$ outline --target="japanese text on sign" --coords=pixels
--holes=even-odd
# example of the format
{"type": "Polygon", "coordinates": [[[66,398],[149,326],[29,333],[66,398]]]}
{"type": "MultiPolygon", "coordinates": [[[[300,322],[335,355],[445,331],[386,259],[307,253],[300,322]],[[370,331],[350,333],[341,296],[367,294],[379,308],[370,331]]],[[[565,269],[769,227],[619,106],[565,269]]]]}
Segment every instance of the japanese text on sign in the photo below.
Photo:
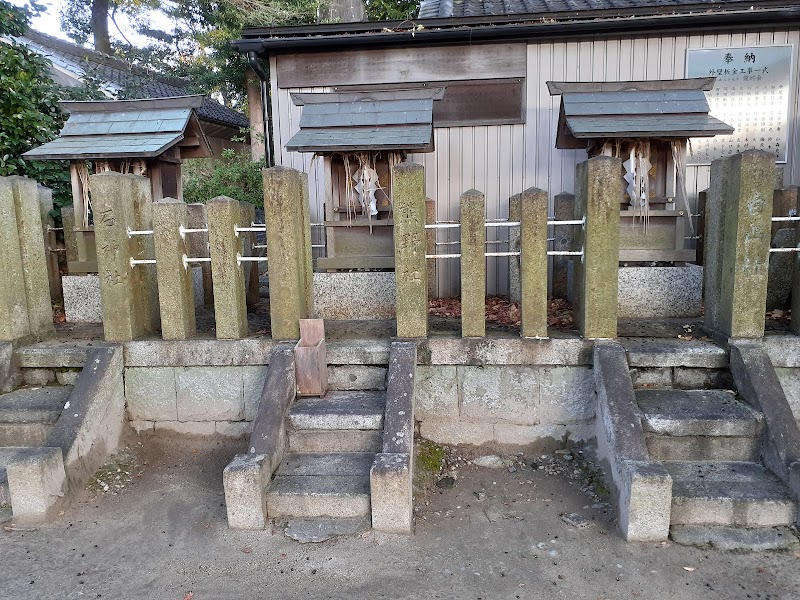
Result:
{"type": "Polygon", "coordinates": [[[735,128],[733,135],[722,135],[712,138],[692,138],[691,143],[692,154],[687,159],[688,164],[709,164],[713,160],[750,149],[757,149],[774,153],[777,162],[786,162],[787,129],[792,59],[792,45],[774,46],[702,49],[687,49],[687,78],[714,76],[716,80],[713,90],[706,92],[711,115],[735,128]]]}

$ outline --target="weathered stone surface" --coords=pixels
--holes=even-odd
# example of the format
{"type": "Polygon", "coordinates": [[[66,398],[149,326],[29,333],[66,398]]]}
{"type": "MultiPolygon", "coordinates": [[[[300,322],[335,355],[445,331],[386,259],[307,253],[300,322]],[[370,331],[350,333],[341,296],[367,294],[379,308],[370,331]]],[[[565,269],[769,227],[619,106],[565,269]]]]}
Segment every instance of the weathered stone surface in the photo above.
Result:
{"type": "Polygon", "coordinates": [[[71,206],[62,206],[61,211],[62,224],[64,229],[65,252],[68,263],[78,260],[78,251],[75,227],[75,219],[74,208],[71,206]]]}
{"type": "Polygon", "coordinates": [[[462,339],[439,337],[434,337],[419,343],[419,363],[425,365],[586,365],[592,364],[592,341],[575,338],[569,339],[544,339],[500,338],[462,339]]]}
{"type": "MultiPolygon", "coordinates": [[[[571,298],[572,294],[569,285],[570,279],[569,272],[576,258],[568,256],[553,256],[552,295],[556,298],[571,298]]],[[[554,240],[553,249],[560,251],[575,251],[580,250],[576,243],[579,237],[580,230],[577,226],[558,225],[553,228],[554,240]]],[[[575,195],[567,193],[561,193],[554,196],[554,215],[556,220],[575,220],[575,195]]]]}
{"type": "Polygon", "coordinates": [[[703,267],[696,265],[688,265],[680,267],[620,267],[619,272],[618,313],[620,318],[674,318],[695,317],[701,314],[703,267]]]}
{"type": "Polygon", "coordinates": [[[103,346],[105,344],[94,342],[85,342],[77,340],[50,340],[16,349],[14,353],[18,365],[22,368],[81,368],[85,363],[88,353],[94,348],[103,346]]]}
{"type": "Polygon", "coordinates": [[[796,548],[800,543],[788,528],[768,528],[746,529],[731,527],[675,526],[670,528],[670,538],[678,544],[703,548],[709,547],[722,551],[737,551],[758,552],[776,550],[784,550],[796,548]]]}
{"type": "Polygon", "coordinates": [[[477,446],[489,443],[494,440],[494,432],[493,425],[488,423],[478,423],[430,418],[422,421],[420,425],[420,434],[423,438],[440,444],[461,445],[473,445],[477,446]]]}
{"type": "Polygon", "coordinates": [[[309,235],[305,225],[303,175],[298,171],[285,167],[274,167],[263,170],[264,194],[264,207],[266,227],[269,278],[270,282],[270,316],[273,339],[295,340],[300,338],[299,320],[308,317],[308,287],[310,283],[310,256],[305,247],[309,235]]]}
{"type": "Polygon", "coordinates": [[[338,430],[351,429],[382,429],[386,398],[385,392],[378,392],[353,391],[349,392],[331,392],[322,398],[300,398],[291,407],[287,421],[296,429],[338,430]]]}
{"type": "Polygon", "coordinates": [[[595,416],[595,385],[593,371],[586,367],[554,367],[537,369],[539,382],[539,420],[543,423],[565,423],[590,419],[595,416]]]}
{"type": "Polygon", "coordinates": [[[243,390],[244,414],[244,420],[251,421],[255,419],[264,388],[268,370],[268,366],[242,366],[243,390]]]}
{"type": "Polygon", "coordinates": [[[370,474],[371,507],[373,528],[382,531],[409,534],[413,531],[413,504],[412,483],[413,477],[412,468],[413,462],[409,453],[394,454],[388,453],[382,453],[375,457],[370,474]]]}
{"type": "Polygon", "coordinates": [[[271,477],[271,468],[269,458],[262,454],[239,454],[225,468],[223,472],[223,483],[225,494],[225,500],[229,527],[237,529],[264,529],[267,522],[266,500],[265,491],[271,477]]]}
{"type": "Polygon", "coordinates": [[[520,200],[521,206],[520,244],[521,328],[521,337],[532,338],[547,338],[547,279],[548,264],[547,255],[548,243],[547,224],[548,197],[546,192],[537,188],[530,188],[522,193],[520,200]]]}
{"type": "Polygon", "coordinates": [[[57,370],[55,374],[56,376],[57,383],[62,386],[71,386],[75,384],[80,372],[79,370],[57,370]]]}
{"type": "Polygon", "coordinates": [[[795,498],[785,484],[759,464],[743,462],[669,462],[665,465],[673,480],[673,491],[671,521],[673,525],[729,525],[743,527],[770,527],[794,524],[796,516],[795,498]]]}
{"type": "Polygon", "coordinates": [[[145,433],[149,433],[154,431],[154,421],[136,420],[130,420],[128,423],[133,430],[138,434],[145,433]]]}
{"type": "Polygon", "coordinates": [[[681,367],[675,367],[673,375],[675,388],[692,389],[734,389],[733,379],[728,369],[712,369],[681,367]]]}
{"type": "Polygon", "coordinates": [[[329,365],[387,365],[389,361],[390,340],[380,339],[376,340],[351,340],[339,342],[326,342],[327,352],[327,361],[329,365]]]}
{"type": "MultiPolygon", "coordinates": [[[[208,231],[187,234],[187,244],[188,256],[193,257],[209,257],[208,238],[208,231]]],[[[189,223],[188,227],[192,229],[207,229],[207,212],[206,205],[201,203],[187,204],[188,217],[189,223]]],[[[202,270],[203,292],[203,300],[205,305],[209,305],[213,304],[213,287],[210,263],[206,262],[200,264],[202,270]]]]}
{"type": "MultiPolygon", "coordinates": [[[[520,262],[520,256],[511,256],[509,259],[509,299],[513,302],[520,303],[521,295],[520,262]]],[[[515,194],[509,198],[508,207],[508,220],[512,222],[521,222],[521,194],[515,194]]],[[[509,244],[509,251],[520,252],[520,226],[513,226],[508,228],[509,244]]]]}
{"type": "Polygon", "coordinates": [[[583,234],[584,261],[575,263],[577,273],[574,311],[576,323],[585,338],[616,338],[617,332],[618,280],[619,232],[619,200],[621,196],[621,161],[616,158],[597,156],[576,166],[575,190],[576,198],[576,215],[585,215],[586,222],[583,234]]]}
{"type": "Polygon", "coordinates": [[[100,281],[97,275],[66,275],[61,278],[64,300],[64,306],[66,322],[71,323],[101,323],[103,319],[101,303],[100,281]]]}
{"type": "Polygon", "coordinates": [[[384,390],[386,387],[386,378],[387,370],[385,367],[361,365],[343,366],[332,366],[328,367],[328,386],[330,390],[384,390]]]}
{"type": "Polygon", "coordinates": [[[216,326],[216,338],[221,339],[238,339],[246,337],[248,329],[246,309],[244,278],[242,269],[237,260],[240,244],[234,228],[241,225],[241,212],[239,201],[226,197],[218,197],[211,200],[207,205],[208,230],[209,246],[214,293],[214,303],[216,326]]]}
{"type": "Polygon", "coordinates": [[[384,433],[383,453],[403,453],[410,456],[413,451],[413,443],[415,424],[414,399],[416,359],[417,345],[412,342],[394,342],[392,346],[387,383],[386,402],[383,427],[384,433]]]}
{"type": "Polygon", "coordinates": [[[776,368],[775,371],[790,407],[796,421],[800,421],[800,369],[796,368],[776,368]]]}
{"type": "Polygon", "coordinates": [[[182,340],[193,336],[196,332],[195,321],[195,301],[192,269],[184,267],[183,257],[187,255],[187,247],[184,237],[180,235],[180,227],[188,228],[188,212],[186,203],[172,198],[162,198],[153,204],[153,223],[158,286],[162,337],[166,339],[182,340]]]}
{"type": "Polygon", "coordinates": [[[428,303],[427,284],[427,267],[425,255],[426,242],[425,223],[425,181],[424,168],[418,164],[405,162],[394,167],[392,174],[393,190],[396,291],[397,333],[399,338],[423,338],[427,336],[428,303]]]}
{"type": "Polygon", "coordinates": [[[178,421],[177,402],[177,392],[175,368],[171,367],[151,367],[139,368],[125,367],[125,396],[129,418],[133,420],[156,421],[178,421]]]}
{"type": "Polygon", "coordinates": [[[241,438],[247,437],[252,433],[253,423],[249,421],[237,421],[233,422],[227,421],[217,421],[215,424],[215,433],[226,437],[241,438]]]}
{"type": "Polygon", "coordinates": [[[6,471],[14,517],[18,520],[39,520],[45,518],[48,510],[66,492],[66,477],[61,448],[29,448],[17,450],[15,457],[6,465],[6,471]]]}
{"type": "Polygon", "coordinates": [[[796,368],[800,367],[800,336],[792,335],[771,335],[763,338],[763,344],[774,367],[796,368]]]}
{"type": "Polygon", "coordinates": [[[20,247],[20,239],[15,204],[14,184],[15,178],[2,177],[0,181],[0,237],[0,254],[3,258],[3,276],[0,280],[0,340],[11,341],[30,334],[30,328],[24,278],[24,270],[20,247]]]}
{"type": "MultiPolygon", "coordinates": [[[[767,293],[766,302],[766,310],[784,309],[792,289],[794,266],[796,258],[793,253],[780,252],[770,254],[769,260],[767,293]]],[[[795,247],[797,243],[794,228],[786,228],[778,230],[771,243],[772,248],[782,248],[795,247]]]]}
{"type": "Polygon", "coordinates": [[[27,368],[21,370],[24,383],[27,385],[38,386],[44,386],[55,381],[55,373],[53,369],[41,368],[27,368]]]}
{"type": "Polygon", "coordinates": [[[286,445],[285,419],[288,408],[295,398],[296,394],[295,366],[293,346],[281,343],[270,356],[270,363],[262,390],[249,442],[250,453],[257,453],[269,456],[273,464],[279,463],[286,445]]]}
{"type": "Polygon", "coordinates": [[[263,365],[269,362],[269,356],[279,342],[270,339],[258,338],[250,338],[239,340],[203,340],[197,339],[189,341],[143,340],[125,343],[126,367],[170,366],[224,366],[263,365]]]}
{"type": "Polygon", "coordinates": [[[329,476],[333,477],[344,476],[369,475],[375,457],[375,453],[363,452],[321,452],[319,453],[290,453],[286,455],[276,470],[276,475],[283,476],[329,476]]]}
{"type": "Polygon", "coordinates": [[[389,319],[395,317],[395,274],[391,272],[313,272],[313,313],[315,317],[332,320],[356,320],[389,319]],[[369,297],[369,302],[353,302],[353,298],[364,298],[369,297]]]}
{"type": "Polygon", "coordinates": [[[717,249],[708,251],[708,256],[713,257],[711,271],[705,280],[706,299],[704,320],[706,327],[723,335],[738,338],[761,338],[764,332],[764,310],[766,299],[773,194],[775,182],[775,169],[774,156],[767,152],[751,150],[712,162],[712,183],[709,193],[706,215],[714,215],[706,219],[705,247],[717,249]]]}
{"type": "Polygon", "coordinates": [[[499,423],[494,425],[493,430],[493,441],[500,444],[517,445],[521,446],[534,445],[539,445],[546,440],[552,440],[558,442],[558,445],[562,445],[567,436],[568,431],[566,425],[560,424],[549,424],[530,426],[499,423]]]}
{"type": "Polygon", "coordinates": [[[690,435],[675,437],[646,433],[646,439],[648,451],[652,460],[659,461],[754,461],[759,460],[759,439],[755,437],[716,437],[701,435],[690,435]]]}
{"type": "Polygon", "coordinates": [[[383,443],[383,433],[380,429],[368,430],[291,430],[287,431],[288,439],[288,450],[294,452],[371,452],[376,453],[381,451],[383,443]]]}
{"type": "Polygon", "coordinates": [[[4,342],[0,341],[0,393],[6,393],[12,391],[19,383],[23,379],[19,367],[19,360],[14,350],[14,344],[11,342],[4,342]]]}
{"type": "Polygon", "coordinates": [[[428,367],[420,366],[416,368],[414,397],[416,418],[423,421],[429,418],[458,419],[459,413],[459,397],[457,371],[455,366],[442,366],[428,367]]]}
{"type": "MultiPolygon", "coordinates": [[[[428,293],[429,297],[436,297],[437,271],[436,260],[429,260],[427,263],[427,275],[428,293]]],[[[436,220],[436,204],[434,200],[427,197],[425,202],[426,212],[426,224],[434,224],[436,220]]],[[[426,254],[431,255],[436,253],[436,229],[430,229],[426,231],[426,254]]]]}
{"type": "Polygon", "coordinates": [[[669,367],[630,367],[630,374],[634,387],[641,386],[666,387],[671,387],[673,383],[673,369],[669,367]]]}
{"type": "Polygon", "coordinates": [[[485,337],[486,262],[485,255],[486,248],[485,201],[483,193],[473,189],[462,194],[460,198],[460,217],[461,229],[460,259],[462,322],[462,337],[485,337]]]}
{"type": "Polygon", "coordinates": [[[218,367],[211,369],[196,367],[180,367],[175,369],[175,377],[177,393],[177,415],[179,421],[236,421],[244,418],[243,382],[241,367],[218,367]]]}
{"type": "Polygon", "coordinates": [[[459,385],[461,392],[460,417],[462,421],[485,424],[498,423],[511,423],[525,425],[537,425],[542,421],[539,412],[539,373],[535,369],[523,367],[465,367],[459,369],[459,385]]]}
{"type": "Polygon", "coordinates": [[[285,476],[277,475],[267,491],[267,512],[270,517],[319,517],[324,516],[342,518],[353,518],[370,514],[370,485],[369,476],[285,476]]]}
{"type": "Polygon", "coordinates": [[[283,535],[301,543],[320,543],[336,537],[354,535],[370,529],[372,525],[371,515],[357,518],[337,519],[320,518],[316,519],[289,519],[283,535]]]}
{"type": "Polygon", "coordinates": [[[710,342],[695,340],[627,338],[620,340],[628,355],[628,361],[631,367],[684,367],[723,368],[728,366],[728,354],[726,350],[710,342]]]}
{"type": "MultiPolygon", "coordinates": [[[[73,388],[69,386],[49,386],[45,387],[22,388],[6,394],[0,395],[0,423],[19,424],[30,424],[37,423],[52,425],[56,422],[73,388]]],[[[3,443],[4,446],[27,445],[15,443],[3,443]]]]}
{"type": "Polygon", "coordinates": [[[620,524],[627,541],[658,541],[666,539],[670,524],[670,507],[673,485],[672,479],[662,464],[649,462],[623,461],[622,466],[625,472],[623,479],[625,485],[620,491],[620,524]]]}

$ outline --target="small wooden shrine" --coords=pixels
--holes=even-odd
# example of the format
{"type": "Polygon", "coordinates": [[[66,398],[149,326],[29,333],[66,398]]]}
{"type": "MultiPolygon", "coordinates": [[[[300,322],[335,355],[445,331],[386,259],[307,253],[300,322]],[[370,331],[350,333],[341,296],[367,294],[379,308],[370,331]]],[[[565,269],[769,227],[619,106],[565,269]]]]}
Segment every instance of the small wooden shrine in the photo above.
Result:
{"type": "Polygon", "coordinates": [[[734,128],[711,116],[705,92],[713,89],[715,77],[692,79],[585,83],[547,82],[551,95],[561,95],[556,149],[586,149],[590,158],[599,155],[619,157],[623,162],[623,196],[621,200],[621,227],[620,261],[639,262],[672,262],[695,261],[695,250],[685,248],[686,232],[695,230],[686,190],[686,159],[688,139],[732,134],[734,128]],[[635,223],[641,223],[642,227],[630,227],[635,223]]]}

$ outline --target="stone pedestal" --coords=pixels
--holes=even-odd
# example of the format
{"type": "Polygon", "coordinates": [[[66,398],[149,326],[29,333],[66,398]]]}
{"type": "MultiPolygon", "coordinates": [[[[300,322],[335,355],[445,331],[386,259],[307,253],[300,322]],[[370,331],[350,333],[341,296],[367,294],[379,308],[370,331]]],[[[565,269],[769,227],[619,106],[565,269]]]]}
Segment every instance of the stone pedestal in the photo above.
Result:
{"type": "Polygon", "coordinates": [[[704,323],[707,329],[727,337],[744,338],[761,338],[764,332],[764,317],[767,287],[772,207],[775,179],[774,155],[760,151],[748,151],[714,161],[711,168],[711,185],[708,192],[706,209],[704,271],[705,304],[704,323]]]}
{"type": "Polygon", "coordinates": [[[576,166],[576,216],[586,215],[586,223],[583,232],[583,260],[576,263],[574,315],[579,330],[585,338],[614,338],[617,334],[619,231],[619,206],[621,195],[621,163],[619,159],[603,156],[597,156],[576,166]]]}
{"type": "Polygon", "coordinates": [[[183,265],[183,257],[187,252],[186,244],[179,231],[181,227],[188,228],[188,212],[186,203],[172,198],[164,198],[153,204],[153,220],[162,335],[163,339],[182,340],[193,336],[196,332],[195,319],[195,306],[192,270],[183,265]]]}
{"type": "Polygon", "coordinates": [[[461,250],[461,279],[462,337],[485,337],[485,320],[486,259],[485,254],[486,242],[485,213],[485,199],[483,193],[473,189],[466,192],[460,196],[461,250]]]}
{"type": "Polygon", "coordinates": [[[547,270],[547,210],[548,200],[546,191],[535,188],[530,188],[522,193],[520,198],[521,212],[520,241],[521,323],[521,336],[541,338],[547,337],[547,270]]]}
{"type": "Polygon", "coordinates": [[[246,337],[248,332],[247,313],[243,272],[236,259],[240,248],[240,240],[235,234],[235,227],[239,226],[241,221],[241,208],[239,202],[227,197],[216,197],[207,204],[208,229],[214,296],[214,305],[216,325],[216,338],[221,339],[240,339],[246,337]]]}
{"type": "Polygon", "coordinates": [[[427,281],[425,215],[425,178],[423,165],[405,162],[394,167],[392,175],[393,181],[394,231],[396,287],[397,335],[400,338],[421,338],[427,336],[428,285],[427,281]]]}

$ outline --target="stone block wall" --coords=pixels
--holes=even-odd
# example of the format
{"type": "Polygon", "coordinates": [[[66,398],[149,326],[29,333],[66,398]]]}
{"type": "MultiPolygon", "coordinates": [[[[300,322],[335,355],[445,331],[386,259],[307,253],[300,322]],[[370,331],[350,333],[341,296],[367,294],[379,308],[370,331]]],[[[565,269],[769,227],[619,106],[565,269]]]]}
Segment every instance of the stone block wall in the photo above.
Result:
{"type": "Polygon", "coordinates": [[[583,441],[594,437],[595,391],[592,369],[588,366],[456,365],[432,365],[417,367],[415,394],[415,413],[422,437],[439,443],[480,445],[487,444],[529,445],[549,441],[562,442],[566,440],[583,441]]]}

